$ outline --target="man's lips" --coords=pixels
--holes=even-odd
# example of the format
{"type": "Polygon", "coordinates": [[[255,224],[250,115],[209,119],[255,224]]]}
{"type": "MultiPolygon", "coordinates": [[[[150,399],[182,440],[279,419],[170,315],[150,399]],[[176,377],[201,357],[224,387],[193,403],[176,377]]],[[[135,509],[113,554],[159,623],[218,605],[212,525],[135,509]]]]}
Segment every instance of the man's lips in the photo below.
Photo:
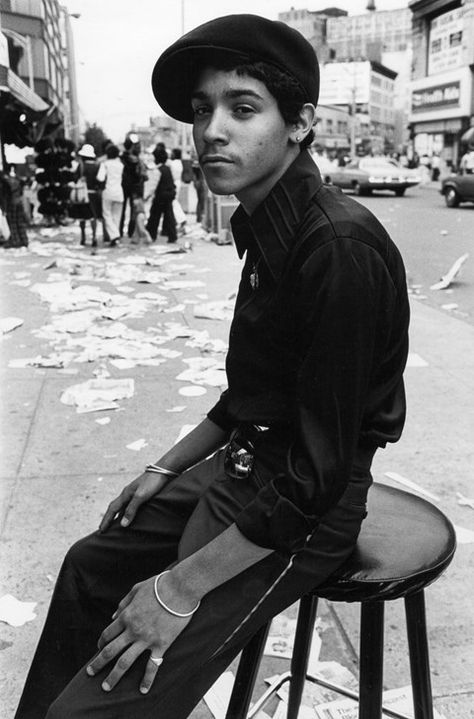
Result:
{"type": "Polygon", "coordinates": [[[210,164],[219,164],[223,163],[232,164],[233,161],[228,157],[226,156],[215,154],[206,154],[201,157],[201,165],[210,164]]]}

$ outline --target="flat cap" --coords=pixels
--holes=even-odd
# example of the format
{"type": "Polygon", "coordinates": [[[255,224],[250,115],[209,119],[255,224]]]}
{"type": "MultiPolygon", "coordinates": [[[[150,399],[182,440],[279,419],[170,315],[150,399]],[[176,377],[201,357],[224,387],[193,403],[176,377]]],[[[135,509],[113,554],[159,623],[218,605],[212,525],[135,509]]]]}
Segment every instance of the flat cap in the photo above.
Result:
{"type": "Polygon", "coordinates": [[[319,94],[319,67],[315,51],[308,41],[297,31],[282,22],[274,21],[252,14],[236,14],[217,18],[199,26],[181,37],[162,54],[155,65],[152,76],[152,89],[158,103],[169,116],[184,122],[192,123],[191,95],[198,74],[204,66],[223,53],[239,57],[245,62],[266,62],[293,77],[303,89],[306,101],[316,105],[319,94]]]}

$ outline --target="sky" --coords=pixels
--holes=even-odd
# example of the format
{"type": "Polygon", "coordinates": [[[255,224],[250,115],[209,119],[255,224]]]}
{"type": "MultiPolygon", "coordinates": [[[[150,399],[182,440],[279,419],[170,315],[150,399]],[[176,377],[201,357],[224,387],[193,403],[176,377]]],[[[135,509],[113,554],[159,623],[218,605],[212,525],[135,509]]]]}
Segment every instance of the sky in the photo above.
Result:
{"type": "MultiPolygon", "coordinates": [[[[120,143],[132,125],[148,125],[150,117],[162,114],[152,95],[150,83],[152,69],[159,55],[182,34],[184,7],[184,30],[188,31],[200,24],[218,16],[236,13],[254,13],[276,20],[279,12],[288,11],[292,6],[298,9],[319,10],[334,6],[348,11],[350,15],[364,13],[368,0],[293,0],[61,0],[71,14],[80,14],[79,18],[71,17],[74,39],[79,102],[82,120],[100,125],[111,139],[120,143]]],[[[390,10],[407,6],[409,0],[376,0],[377,11],[390,10]]]]}

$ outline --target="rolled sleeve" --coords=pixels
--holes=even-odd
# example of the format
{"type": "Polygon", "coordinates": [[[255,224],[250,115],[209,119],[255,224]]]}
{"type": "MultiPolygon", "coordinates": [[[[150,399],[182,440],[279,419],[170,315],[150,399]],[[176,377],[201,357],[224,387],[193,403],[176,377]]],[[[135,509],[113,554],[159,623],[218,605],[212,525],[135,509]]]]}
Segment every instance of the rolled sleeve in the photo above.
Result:
{"type": "Polygon", "coordinates": [[[221,395],[218,401],[207,414],[207,418],[223,430],[229,432],[233,429],[235,424],[229,415],[228,410],[228,390],[225,390],[221,395]]]}

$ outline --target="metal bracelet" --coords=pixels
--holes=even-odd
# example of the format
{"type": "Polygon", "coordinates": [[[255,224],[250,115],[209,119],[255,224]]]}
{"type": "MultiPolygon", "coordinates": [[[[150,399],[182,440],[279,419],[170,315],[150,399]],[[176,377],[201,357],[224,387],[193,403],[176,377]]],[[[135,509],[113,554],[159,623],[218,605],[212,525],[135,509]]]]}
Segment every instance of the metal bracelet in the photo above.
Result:
{"type": "Polygon", "coordinates": [[[171,570],[166,570],[156,576],[154,583],[154,591],[156,599],[162,608],[170,614],[177,617],[182,618],[186,618],[192,616],[198,609],[201,603],[200,599],[196,605],[191,611],[183,613],[176,611],[172,609],[163,601],[159,595],[158,590],[158,582],[161,577],[169,572],[171,570]]]}
{"type": "Polygon", "coordinates": [[[164,475],[172,477],[177,477],[179,474],[179,472],[165,468],[162,467],[155,464],[148,464],[146,467],[146,471],[163,474],[164,475]]]}

